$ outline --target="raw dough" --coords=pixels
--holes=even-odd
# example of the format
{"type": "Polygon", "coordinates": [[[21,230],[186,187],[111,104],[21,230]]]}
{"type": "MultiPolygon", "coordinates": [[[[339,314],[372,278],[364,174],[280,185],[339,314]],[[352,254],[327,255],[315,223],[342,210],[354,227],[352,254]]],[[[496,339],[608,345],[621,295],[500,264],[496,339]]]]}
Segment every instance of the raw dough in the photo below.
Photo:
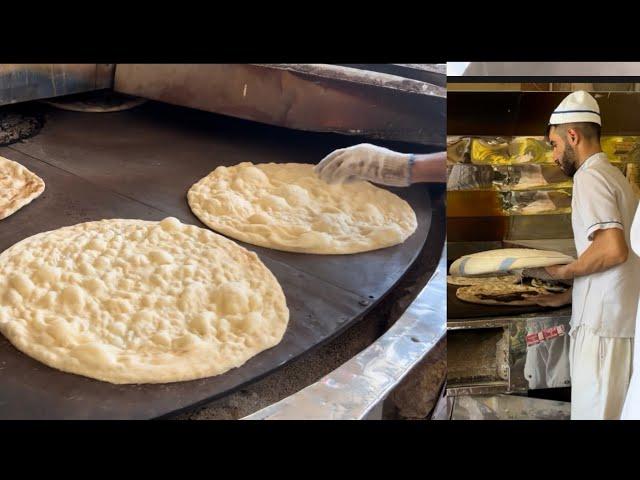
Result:
{"type": "Polygon", "coordinates": [[[113,383],[161,383],[189,380],[218,375],[243,364],[254,355],[279,343],[287,327],[289,315],[283,291],[275,278],[254,253],[209,230],[182,224],[176,218],[167,218],[160,222],[115,219],[84,223],[34,235],[16,244],[0,254],[0,330],[17,349],[53,368],[113,383]]]}
{"type": "Polygon", "coordinates": [[[195,184],[188,192],[188,202],[193,212],[204,224],[225,235],[248,243],[278,250],[319,254],[348,254],[384,248],[404,242],[417,228],[416,216],[409,204],[393,193],[363,181],[334,185],[323,182],[313,171],[313,165],[292,163],[282,164],[253,164],[246,162],[230,167],[219,167],[195,184]]]}
{"type": "Polygon", "coordinates": [[[532,268],[571,263],[575,259],[559,252],[534,249],[520,248],[508,248],[506,249],[496,249],[463,256],[452,263],[449,273],[452,275],[459,275],[464,276],[468,275],[491,274],[520,270],[526,268],[532,268]]]}
{"type": "Polygon", "coordinates": [[[41,195],[45,188],[44,181],[32,172],[20,164],[0,156],[0,220],[9,216],[41,195]]]}

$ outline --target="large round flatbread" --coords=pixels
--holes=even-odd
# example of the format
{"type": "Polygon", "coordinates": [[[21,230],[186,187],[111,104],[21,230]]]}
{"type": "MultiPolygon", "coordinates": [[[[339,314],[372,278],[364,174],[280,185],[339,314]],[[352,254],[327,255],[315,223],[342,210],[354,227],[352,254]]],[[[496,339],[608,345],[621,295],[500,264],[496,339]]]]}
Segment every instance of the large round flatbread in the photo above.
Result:
{"type": "Polygon", "coordinates": [[[495,305],[529,306],[536,305],[535,300],[536,297],[549,294],[544,288],[516,284],[512,285],[501,283],[486,283],[486,284],[463,287],[457,289],[456,296],[461,300],[466,302],[478,304],[495,305]]]}
{"type": "Polygon", "coordinates": [[[534,249],[520,248],[508,248],[491,250],[463,256],[452,263],[449,272],[452,275],[460,276],[486,274],[494,274],[500,272],[507,272],[529,268],[544,267],[554,265],[567,264],[573,262],[573,258],[560,252],[534,249]]]}
{"type": "Polygon", "coordinates": [[[174,217],[158,222],[118,219],[84,223],[28,237],[0,254],[0,331],[22,352],[56,369],[114,383],[162,383],[196,379],[221,374],[280,342],[286,329],[289,315],[282,289],[275,278],[254,253],[209,230],[182,224],[174,217]]]}
{"type": "Polygon", "coordinates": [[[188,192],[188,202],[195,215],[207,226],[230,237],[252,244],[278,250],[318,254],[347,254],[374,250],[402,243],[417,229],[416,214],[408,203],[392,193],[364,181],[332,185],[321,180],[313,171],[313,165],[292,163],[282,164],[253,164],[245,162],[231,167],[219,167],[195,184],[188,192]]]}
{"type": "Polygon", "coordinates": [[[41,195],[45,188],[45,184],[43,180],[25,167],[16,162],[0,157],[0,220],[9,216],[41,195]]]}

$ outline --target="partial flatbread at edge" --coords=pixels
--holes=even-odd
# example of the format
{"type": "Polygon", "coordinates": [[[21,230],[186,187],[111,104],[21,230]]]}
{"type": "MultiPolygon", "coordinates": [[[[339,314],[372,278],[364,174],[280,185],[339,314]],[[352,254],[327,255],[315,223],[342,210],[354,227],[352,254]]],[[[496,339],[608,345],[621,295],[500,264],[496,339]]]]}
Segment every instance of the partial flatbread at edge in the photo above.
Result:
{"type": "Polygon", "coordinates": [[[536,305],[535,301],[535,297],[551,294],[543,288],[515,284],[515,285],[492,283],[483,285],[477,285],[459,288],[456,292],[456,296],[461,300],[470,303],[492,305],[502,305],[527,306],[536,305]]]}
{"type": "Polygon", "coordinates": [[[9,216],[41,195],[45,188],[45,182],[32,172],[20,164],[0,156],[0,220],[9,216]]]}
{"type": "Polygon", "coordinates": [[[478,277],[470,277],[447,275],[447,283],[452,285],[461,286],[467,286],[491,284],[497,283],[502,284],[515,284],[521,281],[521,277],[518,275],[506,275],[500,276],[478,277]]]}
{"type": "Polygon", "coordinates": [[[254,253],[207,229],[181,224],[176,218],[167,218],[160,222],[115,219],[84,223],[38,234],[21,241],[0,254],[0,330],[17,349],[53,368],[113,383],[162,383],[197,379],[221,374],[244,363],[259,352],[277,345],[284,335],[289,319],[284,293],[277,280],[254,253]]]}
{"type": "Polygon", "coordinates": [[[379,249],[402,243],[417,229],[416,214],[408,203],[393,193],[364,181],[332,185],[321,180],[313,170],[313,165],[293,163],[277,164],[253,164],[245,162],[231,167],[219,167],[195,184],[188,192],[188,202],[194,214],[205,224],[214,230],[235,239],[255,245],[284,251],[319,254],[349,254],[379,249]]]}

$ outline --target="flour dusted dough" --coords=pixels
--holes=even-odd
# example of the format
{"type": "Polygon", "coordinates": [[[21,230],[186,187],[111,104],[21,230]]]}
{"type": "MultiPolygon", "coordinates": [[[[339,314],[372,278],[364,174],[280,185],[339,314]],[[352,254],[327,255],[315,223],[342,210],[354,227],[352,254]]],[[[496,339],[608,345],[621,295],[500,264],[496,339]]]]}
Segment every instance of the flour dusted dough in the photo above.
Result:
{"type": "Polygon", "coordinates": [[[45,188],[44,181],[32,172],[20,164],[0,156],[0,220],[9,216],[42,194],[45,188]]]}
{"type": "Polygon", "coordinates": [[[230,167],[219,167],[195,184],[188,192],[188,202],[195,215],[209,227],[228,236],[248,243],[278,250],[319,254],[348,254],[384,248],[404,242],[417,228],[416,216],[409,204],[394,194],[364,181],[334,185],[326,184],[313,171],[313,165],[292,163],[282,164],[253,164],[246,162],[230,167]]]}
{"type": "Polygon", "coordinates": [[[519,270],[527,268],[533,268],[570,263],[575,259],[560,252],[523,248],[508,248],[491,250],[463,256],[452,263],[449,272],[452,275],[461,275],[459,276],[486,274],[519,270]]]}
{"type": "Polygon", "coordinates": [[[279,343],[286,329],[289,315],[282,289],[275,278],[255,254],[208,230],[183,224],[173,217],[159,222],[115,219],[84,223],[29,237],[0,254],[0,330],[16,348],[53,368],[113,383],[159,383],[189,380],[221,374],[244,363],[254,355],[279,343]]]}

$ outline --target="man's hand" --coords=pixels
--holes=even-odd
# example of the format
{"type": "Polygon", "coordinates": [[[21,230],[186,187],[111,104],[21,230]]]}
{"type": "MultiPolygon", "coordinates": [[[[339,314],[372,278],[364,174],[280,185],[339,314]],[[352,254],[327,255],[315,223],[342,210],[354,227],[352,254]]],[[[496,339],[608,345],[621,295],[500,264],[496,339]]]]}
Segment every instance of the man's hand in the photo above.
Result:
{"type": "Polygon", "coordinates": [[[411,171],[413,155],[398,153],[388,149],[369,144],[360,144],[347,148],[336,150],[323,159],[314,169],[319,176],[328,183],[340,183],[358,180],[367,180],[375,183],[393,186],[407,186],[411,184],[411,171]]]}
{"type": "Polygon", "coordinates": [[[542,295],[533,299],[537,305],[545,307],[558,307],[566,305],[571,304],[572,296],[572,291],[573,290],[569,289],[563,293],[557,294],[542,295]]]}

